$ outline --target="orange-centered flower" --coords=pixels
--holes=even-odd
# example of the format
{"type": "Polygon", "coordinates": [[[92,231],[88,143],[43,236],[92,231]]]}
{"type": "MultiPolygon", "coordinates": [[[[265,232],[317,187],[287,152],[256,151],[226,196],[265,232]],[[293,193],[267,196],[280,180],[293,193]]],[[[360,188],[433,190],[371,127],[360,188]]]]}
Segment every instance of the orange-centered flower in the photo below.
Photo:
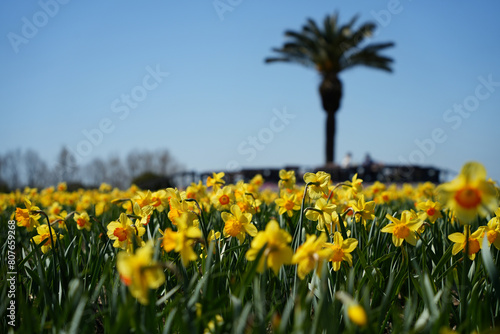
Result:
{"type": "Polygon", "coordinates": [[[235,200],[233,189],[231,186],[224,186],[224,187],[214,192],[214,194],[211,199],[212,203],[215,207],[216,209],[220,211],[225,210],[229,210],[231,205],[235,200]]]}
{"type": "Polygon", "coordinates": [[[75,214],[74,219],[75,220],[77,224],[77,228],[80,230],[85,229],[88,231],[90,231],[91,227],[90,217],[86,211],[85,211],[80,214],[78,213],[75,214]]]}
{"type": "Polygon", "coordinates": [[[33,239],[36,244],[39,244],[43,242],[41,249],[43,253],[47,253],[52,247],[52,241],[56,246],[56,242],[57,238],[61,239],[64,237],[61,235],[58,236],[53,228],[48,226],[49,225],[39,225],[41,226],[37,227],[37,231],[38,235],[34,236],[33,239]],[[52,235],[52,239],[51,241],[51,237],[52,235]]]}
{"type": "Polygon", "coordinates": [[[454,198],[457,203],[462,207],[466,209],[472,209],[477,207],[481,202],[481,195],[478,189],[477,189],[467,186],[463,188],[458,190],[455,194],[454,198]]]}
{"type": "Polygon", "coordinates": [[[144,245],[144,242],[141,238],[145,232],[145,228],[138,223],[138,221],[134,224],[128,217],[125,213],[121,213],[118,221],[114,221],[110,222],[107,226],[107,234],[110,239],[114,240],[113,247],[118,248],[125,249],[130,252],[134,251],[133,250],[134,240],[140,246],[144,245]]]}
{"type": "MultiPolygon", "coordinates": [[[[469,229],[468,246],[468,251],[467,255],[472,261],[481,248],[482,242],[484,236],[485,228],[484,226],[479,227],[474,233],[470,234],[470,228],[471,227],[467,226],[464,229],[466,233],[469,229]]],[[[463,250],[465,251],[466,245],[467,240],[465,234],[457,232],[452,234],[448,236],[448,239],[455,243],[452,250],[452,254],[455,255],[459,252],[463,250]]]]}
{"type": "Polygon", "coordinates": [[[493,244],[496,248],[500,250],[500,208],[498,208],[495,212],[496,216],[491,219],[485,227],[485,235],[487,238],[489,245],[493,244]]]}
{"type": "Polygon", "coordinates": [[[419,219],[429,221],[430,223],[434,223],[437,219],[442,217],[441,211],[441,204],[437,202],[434,202],[430,200],[428,200],[424,202],[420,202],[416,204],[416,209],[419,210],[418,215],[419,219]]]}
{"type": "Polygon", "coordinates": [[[494,185],[486,180],[486,170],[482,164],[475,162],[468,162],[463,167],[457,178],[447,183],[441,185],[437,189],[440,201],[448,208],[454,211],[455,215],[461,223],[468,224],[472,222],[478,214],[483,217],[487,216],[491,212],[495,210],[498,206],[498,201],[494,185]]]}
{"type": "Polygon", "coordinates": [[[401,219],[398,219],[388,214],[385,217],[392,222],[380,230],[381,232],[388,233],[392,233],[392,240],[395,246],[398,247],[402,245],[403,241],[405,241],[414,246],[416,245],[417,240],[416,235],[416,231],[422,226],[423,222],[422,220],[412,218],[411,212],[407,210],[402,212],[401,219]]]}
{"type": "Polygon", "coordinates": [[[403,239],[405,239],[410,233],[410,229],[405,225],[401,224],[399,225],[395,225],[393,230],[393,234],[397,237],[403,239]]]}
{"type": "Polygon", "coordinates": [[[296,211],[300,210],[300,203],[295,194],[287,194],[285,191],[282,196],[274,201],[278,205],[279,209],[279,214],[281,215],[285,213],[290,217],[292,217],[294,213],[294,211],[296,211]]]}
{"type": "Polygon", "coordinates": [[[332,263],[333,271],[337,271],[340,269],[342,261],[346,261],[352,267],[352,256],[350,253],[355,250],[358,244],[357,240],[353,238],[349,238],[344,240],[340,232],[336,231],[333,238],[334,243],[325,243],[324,246],[332,251],[329,259],[332,263]]]}
{"type": "Polygon", "coordinates": [[[219,198],[219,202],[221,205],[225,205],[229,204],[230,200],[229,196],[225,194],[224,194],[219,198]]]}
{"type": "Polygon", "coordinates": [[[252,214],[248,213],[242,213],[242,212],[239,206],[235,204],[231,206],[231,213],[226,212],[222,212],[221,216],[225,224],[224,227],[224,235],[226,236],[237,237],[241,244],[244,241],[246,234],[253,236],[257,235],[258,230],[251,222],[252,218],[252,214]]]}
{"type": "Polygon", "coordinates": [[[25,198],[24,201],[26,209],[16,208],[15,216],[17,221],[17,226],[22,226],[26,227],[27,231],[32,231],[36,227],[40,226],[40,223],[37,221],[41,218],[40,214],[35,214],[31,212],[40,210],[39,207],[32,205],[30,201],[25,198]]]}
{"type": "Polygon", "coordinates": [[[331,248],[333,252],[333,253],[330,259],[335,262],[340,262],[342,259],[344,255],[344,253],[341,246],[337,245],[332,245],[331,248]]]}
{"type": "Polygon", "coordinates": [[[127,238],[127,232],[125,228],[119,227],[113,231],[113,235],[117,237],[120,242],[125,241],[127,238]]]}

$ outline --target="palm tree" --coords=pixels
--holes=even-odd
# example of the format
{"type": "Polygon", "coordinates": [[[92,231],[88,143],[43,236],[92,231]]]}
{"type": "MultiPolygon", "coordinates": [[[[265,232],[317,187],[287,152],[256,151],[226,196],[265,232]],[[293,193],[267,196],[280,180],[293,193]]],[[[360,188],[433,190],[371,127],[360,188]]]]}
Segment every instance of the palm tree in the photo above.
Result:
{"type": "Polygon", "coordinates": [[[338,76],[341,71],[360,65],[366,66],[391,72],[392,70],[390,66],[393,60],[377,53],[381,50],[394,46],[394,43],[378,43],[370,44],[360,47],[365,38],[371,36],[376,27],[374,23],[369,22],[362,25],[356,30],[352,29],[357,20],[357,15],[344,25],[338,25],[338,14],[326,17],[321,28],[312,19],[308,19],[301,32],[286,31],[285,35],[289,40],[280,48],[273,49],[279,56],[264,59],[266,63],[279,62],[297,63],[309,67],[314,67],[321,76],[321,83],[319,89],[323,108],[327,114],[326,129],[326,164],[333,164],[335,155],[334,144],[336,129],[336,113],[339,108],[342,95],[342,83],[338,76]]]}

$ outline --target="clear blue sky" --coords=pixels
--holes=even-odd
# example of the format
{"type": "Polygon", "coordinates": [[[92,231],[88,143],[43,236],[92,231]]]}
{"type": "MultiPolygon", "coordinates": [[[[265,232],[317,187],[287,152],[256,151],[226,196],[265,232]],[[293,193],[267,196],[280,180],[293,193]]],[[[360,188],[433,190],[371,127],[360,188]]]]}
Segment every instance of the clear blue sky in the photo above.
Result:
{"type": "Polygon", "coordinates": [[[16,148],[33,148],[50,164],[64,144],[78,154],[80,163],[85,164],[95,158],[145,149],[168,149],[178,162],[193,170],[223,170],[229,167],[282,167],[286,165],[319,166],[324,162],[324,115],[318,93],[319,76],[313,70],[290,64],[264,64],[264,58],[273,55],[270,49],[283,45],[285,29],[299,30],[308,18],[320,20],[337,10],[343,23],[358,13],[361,22],[373,20],[378,26],[373,42],[393,41],[397,46],[384,52],[395,59],[393,74],[359,67],[341,74],[344,85],[344,98],[337,118],[336,157],[338,163],[349,150],[355,162],[361,162],[368,151],[375,160],[389,164],[412,160],[420,164],[458,171],[465,161],[482,161],[491,177],[500,181],[500,128],[500,2],[492,0],[480,2],[461,1],[283,1],[115,1],[19,1],[7,0],[0,3],[0,52],[2,59],[0,82],[0,154],[16,148]],[[286,113],[292,116],[283,120],[275,117],[286,113]],[[218,13],[213,3],[227,10],[218,13]],[[454,105],[465,105],[460,112],[454,105]]]}

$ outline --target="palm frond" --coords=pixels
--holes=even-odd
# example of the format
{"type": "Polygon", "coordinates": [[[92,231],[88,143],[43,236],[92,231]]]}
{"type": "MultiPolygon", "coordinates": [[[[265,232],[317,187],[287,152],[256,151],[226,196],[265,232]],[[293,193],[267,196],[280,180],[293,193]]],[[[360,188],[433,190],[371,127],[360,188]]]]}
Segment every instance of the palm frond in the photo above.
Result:
{"type": "Polygon", "coordinates": [[[286,30],[285,35],[287,40],[281,48],[272,50],[280,56],[267,58],[265,63],[278,62],[298,63],[310,67],[314,66],[321,74],[333,72],[337,73],[344,69],[359,65],[363,65],[390,71],[391,59],[378,55],[377,52],[394,45],[393,43],[380,43],[368,45],[361,49],[359,47],[364,40],[372,34],[377,26],[371,22],[364,23],[357,29],[353,28],[356,24],[359,17],[355,16],[344,25],[338,25],[338,12],[330,16],[326,16],[321,27],[314,20],[309,18],[301,31],[286,30]]]}

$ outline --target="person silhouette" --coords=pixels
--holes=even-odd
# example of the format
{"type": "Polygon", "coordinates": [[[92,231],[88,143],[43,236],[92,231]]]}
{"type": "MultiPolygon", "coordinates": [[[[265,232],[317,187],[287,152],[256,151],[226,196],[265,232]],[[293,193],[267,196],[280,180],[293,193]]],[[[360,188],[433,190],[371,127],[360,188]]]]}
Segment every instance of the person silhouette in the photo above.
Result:
{"type": "Polygon", "coordinates": [[[352,157],[352,156],[351,152],[347,152],[346,156],[343,159],[341,163],[341,167],[343,168],[347,168],[351,167],[352,157]]]}

